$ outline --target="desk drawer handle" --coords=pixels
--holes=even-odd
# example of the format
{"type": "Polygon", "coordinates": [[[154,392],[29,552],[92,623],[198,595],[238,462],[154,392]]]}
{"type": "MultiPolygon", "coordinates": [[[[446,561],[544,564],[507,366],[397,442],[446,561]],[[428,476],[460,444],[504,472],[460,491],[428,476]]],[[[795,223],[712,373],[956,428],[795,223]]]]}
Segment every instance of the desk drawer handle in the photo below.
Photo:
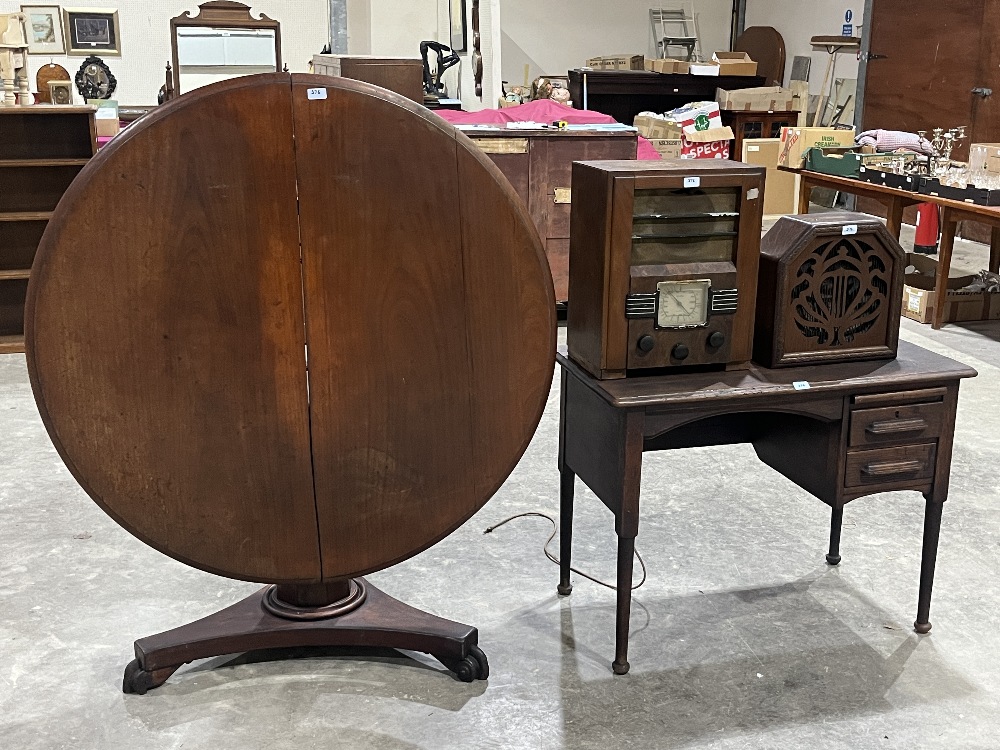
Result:
{"type": "Polygon", "coordinates": [[[867,476],[880,477],[917,473],[923,470],[925,465],[923,461],[917,460],[910,460],[908,461],[900,461],[873,463],[867,465],[862,468],[862,473],[867,476]]]}
{"type": "Polygon", "coordinates": [[[912,418],[910,419],[902,419],[874,422],[866,427],[866,432],[875,435],[882,435],[912,432],[919,432],[927,429],[928,425],[924,419],[920,418],[912,418]]]}

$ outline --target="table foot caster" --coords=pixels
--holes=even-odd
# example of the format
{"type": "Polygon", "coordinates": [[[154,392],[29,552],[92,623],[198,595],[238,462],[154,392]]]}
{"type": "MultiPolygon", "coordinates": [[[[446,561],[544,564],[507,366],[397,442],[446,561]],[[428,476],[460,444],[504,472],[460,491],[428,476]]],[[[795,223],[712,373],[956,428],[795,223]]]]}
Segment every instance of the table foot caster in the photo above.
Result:
{"type": "Polygon", "coordinates": [[[557,584],[557,593],[562,596],[569,596],[573,588],[571,584],[557,584]]]}
{"type": "Polygon", "coordinates": [[[457,662],[437,657],[446,666],[453,671],[458,679],[463,682],[470,683],[476,680],[486,680],[489,676],[489,667],[486,655],[477,645],[469,648],[469,654],[457,662]]]}
{"type": "Polygon", "coordinates": [[[627,674],[630,668],[630,664],[626,661],[627,662],[621,662],[615,661],[612,663],[612,667],[614,674],[618,675],[622,675],[627,674]]]}
{"type": "Polygon", "coordinates": [[[829,565],[834,566],[838,565],[842,559],[840,555],[836,555],[826,554],[826,561],[829,565]]]}
{"type": "Polygon", "coordinates": [[[919,634],[926,634],[930,632],[932,626],[930,622],[923,623],[915,622],[914,625],[914,630],[919,634]]]}
{"type": "Polygon", "coordinates": [[[150,690],[159,687],[176,671],[177,667],[148,671],[144,670],[136,658],[126,666],[123,678],[122,689],[125,694],[145,695],[150,690]]]}

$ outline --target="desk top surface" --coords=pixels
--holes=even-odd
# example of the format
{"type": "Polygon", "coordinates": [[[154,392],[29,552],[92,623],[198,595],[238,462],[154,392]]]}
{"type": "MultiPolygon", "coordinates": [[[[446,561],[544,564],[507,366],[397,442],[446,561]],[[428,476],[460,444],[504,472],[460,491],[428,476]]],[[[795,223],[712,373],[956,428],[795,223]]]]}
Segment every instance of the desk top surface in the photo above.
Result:
{"type": "Polygon", "coordinates": [[[863,190],[867,192],[901,197],[909,200],[913,203],[920,203],[927,202],[954,210],[1000,220],[1000,206],[987,206],[950,199],[937,196],[870,183],[854,178],[816,172],[809,170],[778,166],[779,170],[799,175],[814,182],[822,182],[834,186],[846,188],[848,192],[855,190],[863,190]]]}
{"type": "Polygon", "coordinates": [[[560,346],[557,355],[558,363],[615,406],[625,408],[665,405],[676,406],[703,404],[707,401],[739,401],[753,398],[814,397],[885,390],[905,390],[938,385],[964,378],[975,377],[978,373],[972,368],[908,342],[900,341],[897,359],[770,369],[754,364],[748,370],[691,372],[600,381],[587,373],[568,357],[566,347],[560,346]],[[808,383],[808,389],[797,384],[808,383]]]}
{"type": "Polygon", "coordinates": [[[706,76],[678,73],[660,73],[643,70],[597,70],[578,68],[567,71],[570,80],[579,80],[586,74],[589,83],[609,83],[621,85],[651,85],[674,86],[685,83],[699,84],[707,88],[720,88],[733,89],[758,87],[764,85],[765,80],[764,76],[736,76],[732,75],[706,76]]]}

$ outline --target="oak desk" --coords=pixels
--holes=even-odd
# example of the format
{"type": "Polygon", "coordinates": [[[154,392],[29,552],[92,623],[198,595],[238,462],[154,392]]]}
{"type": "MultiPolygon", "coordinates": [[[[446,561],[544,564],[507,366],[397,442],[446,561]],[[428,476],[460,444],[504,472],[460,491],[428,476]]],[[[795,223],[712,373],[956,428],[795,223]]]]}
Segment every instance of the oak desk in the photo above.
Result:
{"type": "MultiPolygon", "coordinates": [[[[903,209],[909,206],[924,203],[931,203],[941,208],[940,227],[941,234],[937,274],[935,282],[935,295],[938,300],[945,298],[956,229],[959,221],[981,222],[991,227],[989,270],[995,273],[1000,272],[1000,207],[979,205],[870,183],[852,178],[824,174],[802,169],[778,168],[801,176],[798,213],[808,213],[810,192],[816,187],[824,187],[876,200],[887,207],[887,227],[898,240],[900,233],[903,209]]],[[[934,310],[933,329],[939,329],[943,321],[944,306],[938,303],[934,310]]]]}
{"type": "Polygon", "coordinates": [[[640,477],[643,452],[713,445],[752,443],[758,458],[833,508],[827,563],[838,565],[843,506],[853,499],[883,491],[916,490],[926,498],[920,585],[915,629],[921,634],[930,631],[929,610],[942,507],[947,495],[959,382],[977,374],[974,369],[901,340],[897,360],[809,366],[771,370],[754,365],[749,370],[687,373],[598,381],[576,365],[561,347],[556,359],[562,367],[559,451],[561,521],[559,594],[569,595],[574,481],[578,475],[614,514],[618,538],[616,655],[612,666],[616,674],[626,673],[634,546],[640,515],[640,477]]]}

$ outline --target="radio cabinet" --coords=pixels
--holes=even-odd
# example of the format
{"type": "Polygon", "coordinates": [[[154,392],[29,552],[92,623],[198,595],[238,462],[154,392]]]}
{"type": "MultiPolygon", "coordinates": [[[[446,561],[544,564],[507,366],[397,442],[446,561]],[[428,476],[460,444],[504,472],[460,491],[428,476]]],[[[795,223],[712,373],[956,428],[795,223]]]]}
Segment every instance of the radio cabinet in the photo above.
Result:
{"type": "Polygon", "coordinates": [[[569,292],[572,302],[568,309],[567,342],[569,356],[595,377],[605,380],[689,366],[747,367],[751,354],[765,168],[724,160],[673,160],[659,162],[576,162],[573,168],[573,200],[571,223],[569,292]]]}
{"type": "Polygon", "coordinates": [[[904,250],[877,218],[856,213],[834,212],[782,217],[761,241],[754,360],[771,368],[805,364],[896,358],[905,262],[904,250]]]}

